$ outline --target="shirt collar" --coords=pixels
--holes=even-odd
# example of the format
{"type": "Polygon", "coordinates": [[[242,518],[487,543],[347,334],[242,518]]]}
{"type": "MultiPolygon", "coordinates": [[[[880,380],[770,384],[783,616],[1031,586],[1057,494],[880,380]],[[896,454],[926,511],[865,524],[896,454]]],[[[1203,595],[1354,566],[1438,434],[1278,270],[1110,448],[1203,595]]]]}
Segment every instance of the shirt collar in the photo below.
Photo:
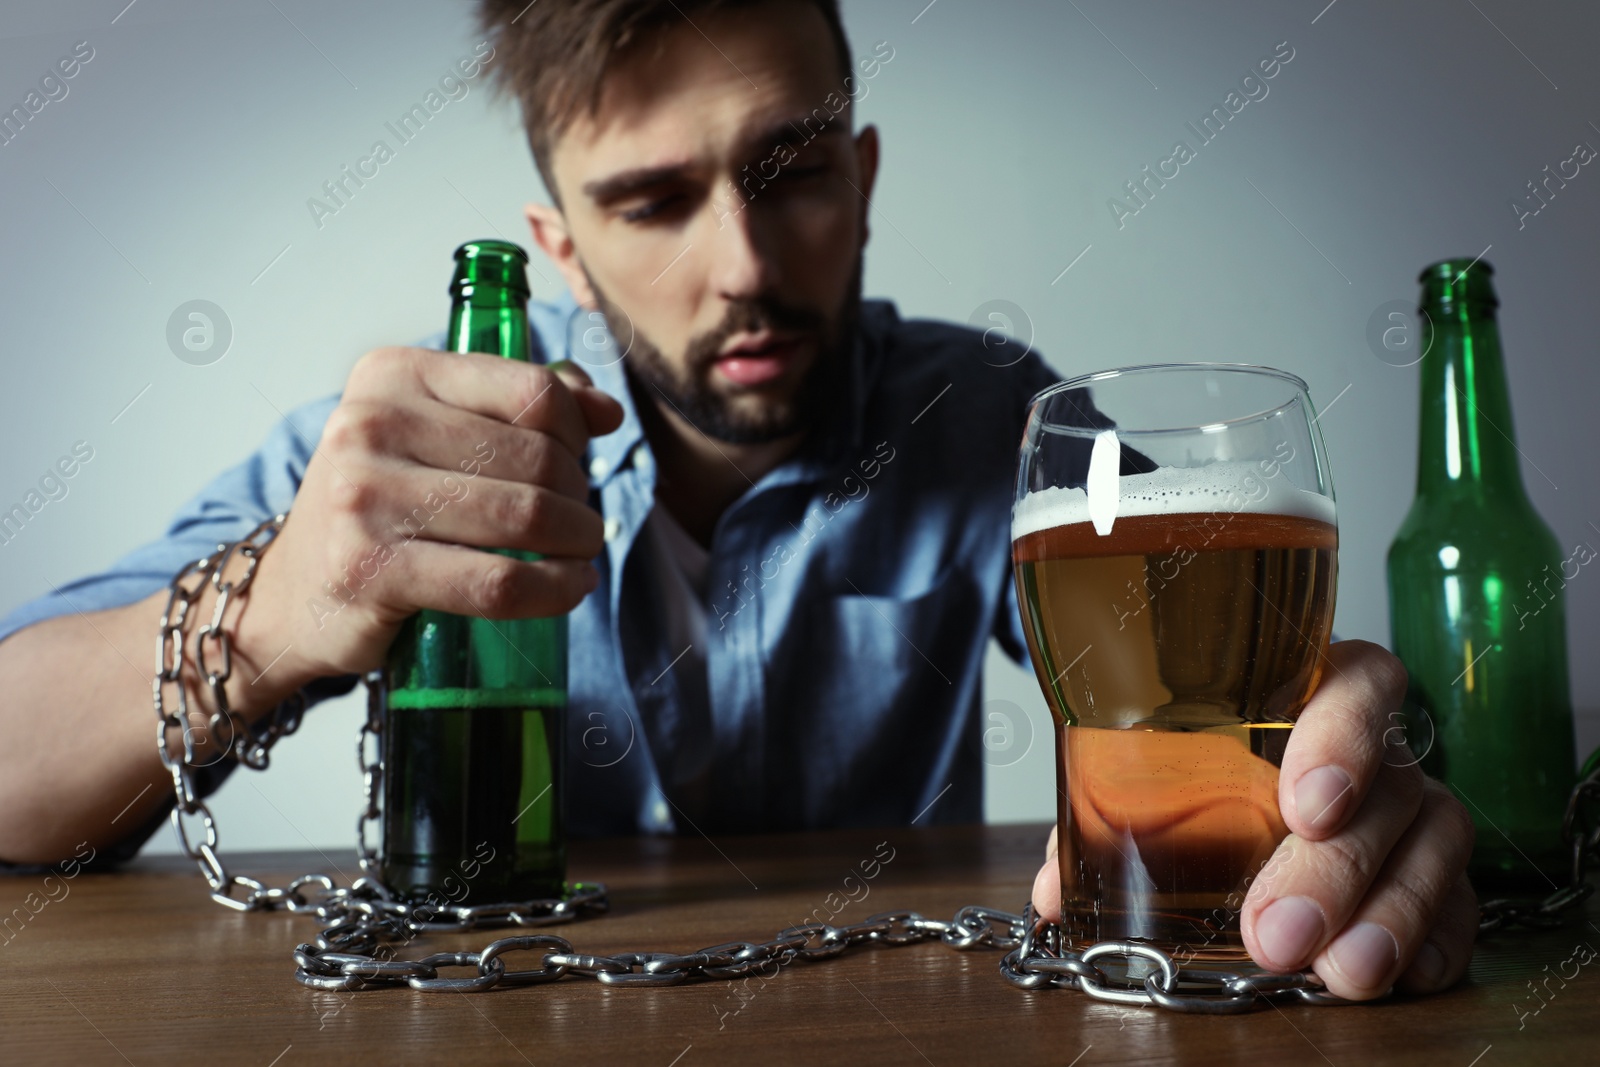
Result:
{"type": "Polygon", "coordinates": [[[591,485],[604,485],[618,469],[630,460],[634,449],[644,443],[643,431],[623,371],[621,352],[609,332],[600,313],[579,306],[569,291],[564,290],[553,304],[530,302],[529,315],[545,349],[546,361],[569,360],[584,370],[597,387],[618,401],[623,411],[623,421],[616,431],[590,441],[588,467],[591,485]]]}

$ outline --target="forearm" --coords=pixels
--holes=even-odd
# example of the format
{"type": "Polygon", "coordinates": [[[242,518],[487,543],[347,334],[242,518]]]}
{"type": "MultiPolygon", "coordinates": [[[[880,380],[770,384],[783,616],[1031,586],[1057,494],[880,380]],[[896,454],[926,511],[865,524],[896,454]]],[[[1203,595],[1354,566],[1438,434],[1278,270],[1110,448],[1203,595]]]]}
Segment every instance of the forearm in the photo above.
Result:
{"type": "MultiPolygon", "coordinates": [[[[53,863],[71,855],[81,841],[99,849],[124,837],[167,801],[173,783],[158,754],[151,691],[159,620],[168,596],[165,590],[124,608],[65,616],[35,624],[0,643],[0,735],[8,740],[0,749],[0,859],[15,863],[53,863]]],[[[231,705],[248,723],[260,717],[306,681],[276,668],[261,674],[277,653],[270,631],[250,625],[249,599],[227,626],[234,632],[233,679],[226,686],[231,705]]],[[[214,595],[210,589],[194,606],[183,671],[191,722],[200,737],[215,706],[193,660],[193,633],[210,618],[214,595]]],[[[171,730],[171,751],[182,758],[182,730],[171,730]]]]}

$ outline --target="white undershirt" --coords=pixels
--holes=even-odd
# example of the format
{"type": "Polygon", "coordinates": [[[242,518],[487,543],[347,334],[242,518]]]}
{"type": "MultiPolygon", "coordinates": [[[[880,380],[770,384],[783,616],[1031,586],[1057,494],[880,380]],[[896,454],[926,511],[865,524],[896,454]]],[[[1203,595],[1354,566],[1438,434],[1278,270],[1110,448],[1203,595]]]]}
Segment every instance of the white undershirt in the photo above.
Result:
{"type": "Polygon", "coordinates": [[[682,667],[689,659],[697,659],[703,670],[707,622],[706,587],[710,553],[689,535],[665,507],[657,503],[646,522],[654,558],[651,562],[665,617],[661,619],[670,656],[675,656],[686,647],[690,649],[678,665],[682,667]]]}
{"type": "MultiPolygon", "coordinates": [[[[710,774],[717,746],[709,701],[706,654],[708,648],[706,594],[710,554],[687,533],[665,507],[657,503],[644,523],[661,629],[661,668],[663,675],[668,673],[681,702],[673,719],[679,724],[670,747],[673,756],[660,768],[667,779],[663,784],[678,797],[679,808],[701,813],[709,801],[710,774]]],[[[659,804],[662,824],[666,822],[665,804],[659,804]]]]}

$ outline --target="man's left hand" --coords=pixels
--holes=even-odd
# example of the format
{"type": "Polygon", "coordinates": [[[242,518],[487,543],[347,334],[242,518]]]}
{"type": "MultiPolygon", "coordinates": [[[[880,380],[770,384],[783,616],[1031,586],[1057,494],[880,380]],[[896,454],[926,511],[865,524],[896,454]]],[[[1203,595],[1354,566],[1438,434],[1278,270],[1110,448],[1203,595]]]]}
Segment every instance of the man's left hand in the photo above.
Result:
{"type": "MultiPolygon", "coordinates": [[[[1244,942],[1256,962],[1275,973],[1312,967],[1333,994],[1357,1001],[1380,996],[1393,986],[1418,994],[1446,989],[1463,977],[1470,958],[1478,924],[1477,896],[1464,874],[1475,834],[1470,816],[1444,785],[1423,775],[1406,745],[1399,715],[1407,683],[1403,666],[1381,646],[1348,640],[1329,647],[1322,681],[1300,716],[1288,742],[1280,773],[1279,806],[1290,832],[1248,891],[1240,916],[1244,942]]],[[[1032,897],[1044,918],[1059,919],[1060,890],[1056,835],[1052,830],[1046,863],[1036,879],[1032,897]]]]}

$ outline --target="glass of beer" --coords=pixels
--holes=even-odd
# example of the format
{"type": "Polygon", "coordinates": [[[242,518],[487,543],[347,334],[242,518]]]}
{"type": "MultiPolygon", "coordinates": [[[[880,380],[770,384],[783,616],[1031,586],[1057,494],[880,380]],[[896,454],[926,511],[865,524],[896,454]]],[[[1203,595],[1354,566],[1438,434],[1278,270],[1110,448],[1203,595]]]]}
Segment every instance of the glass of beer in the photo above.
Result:
{"type": "Polygon", "coordinates": [[[1246,961],[1238,920],[1246,892],[1287,832],[1278,805],[1279,766],[1295,719],[1320,678],[1334,610],[1337,549],[1335,501],[1326,456],[1305,382],[1280,370],[1233,364],[1181,364],[1105,371],[1060,383],[1033,397],[1021,451],[1012,521],[1014,576],[1031,658],[1056,724],[1059,856],[1064,939],[1074,951],[1108,940],[1148,943],[1183,961],[1246,961]]]}

